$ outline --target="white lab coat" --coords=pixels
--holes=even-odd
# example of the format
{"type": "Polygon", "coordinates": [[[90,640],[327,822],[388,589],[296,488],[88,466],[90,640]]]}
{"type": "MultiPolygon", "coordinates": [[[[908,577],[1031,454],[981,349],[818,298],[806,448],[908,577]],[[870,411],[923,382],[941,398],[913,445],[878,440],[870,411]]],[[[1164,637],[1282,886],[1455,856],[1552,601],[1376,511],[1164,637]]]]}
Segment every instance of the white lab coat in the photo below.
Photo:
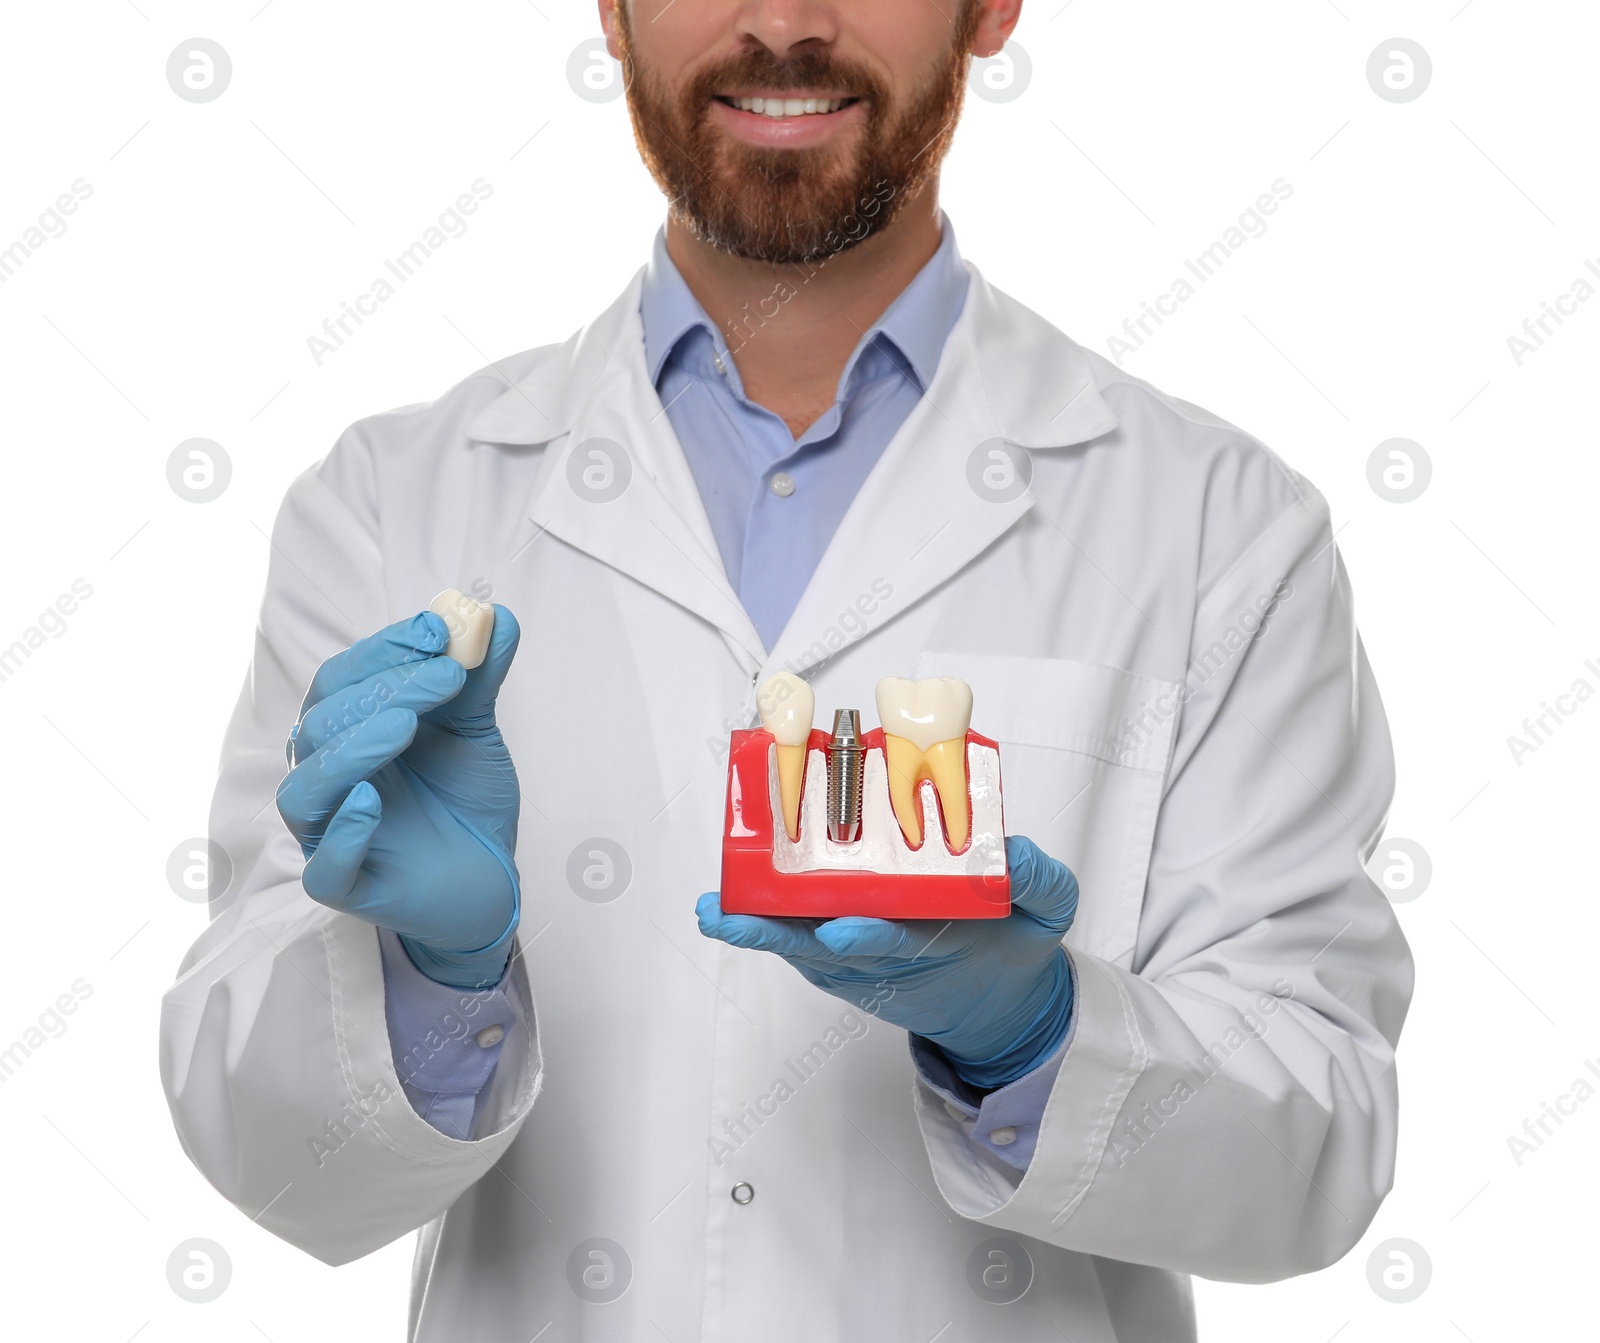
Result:
{"type": "Polygon", "coordinates": [[[1320,492],[1249,435],[1118,371],[969,270],[973,285],[932,384],[860,491],[775,649],[767,653],[725,577],[696,486],[643,365],[638,281],[567,344],[531,351],[470,377],[438,400],[362,420],[292,486],[278,518],[252,668],[227,735],[211,825],[237,872],[165,999],[160,1063],[178,1133],[205,1178],[263,1226],[332,1265],[347,1262],[418,1228],[411,1338],[482,1343],[664,1337],[722,1343],[889,1339],[1164,1340],[1194,1337],[1189,1275],[1262,1282],[1327,1266],[1357,1242],[1391,1183],[1398,1117],[1393,1048],[1412,992],[1412,962],[1390,906],[1364,872],[1393,792],[1391,741],[1320,492]],[[870,706],[880,676],[964,676],[975,690],[974,728],[1001,742],[1007,825],[1071,865],[1083,894],[1068,944],[1077,983],[1077,1021],[1026,1176],[981,1150],[915,1071],[904,1032],[817,991],[780,960],[701,937],[693,904],[718,882],[727,732],[753,722],[755,682],[781,667],[810,668],[820,710],[870,706]],[[400,1093],[386,1025],[379,941],[372,927],[314,904],[300,889],[301,856],[272,807],[288,728],[318,661],[452,586],[491,588],[525,629],[498,711],[522,780],[523,954],[509,977],[517,1013],[470,1142],[425,1124],[400,1093]],[[596,437],[626,446],[632,481],[615,501],[595,504],[568,485],[573,450],[596,437]],[[994,503],[968,483],[973,449],[998,438],[1031,450],[1032,488],[994,503]],[[610,900],[569,879],[600,837],[622,846],[632,876],[610,900]]]}

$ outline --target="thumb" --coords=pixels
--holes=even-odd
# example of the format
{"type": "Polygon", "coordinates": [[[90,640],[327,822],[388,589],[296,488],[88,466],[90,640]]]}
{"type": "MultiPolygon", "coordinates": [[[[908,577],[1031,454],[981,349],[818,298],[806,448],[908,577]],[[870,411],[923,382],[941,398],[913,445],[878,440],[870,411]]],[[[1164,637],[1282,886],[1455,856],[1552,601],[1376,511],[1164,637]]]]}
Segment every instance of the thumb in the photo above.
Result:
{"type": "Polygon", "coordinates": [[[494,703],[518,649],[521,631],[515,616],[503,605],[497,603],[493,605],[494,623],[488,649],[483,663],[468,672],[463,687],[453,699],[443,706],[442,713],[453,728],[469,733],[486,730],[494,725],[494,703]]]}
{"type": "Polygon", "coordinates": [[[1079,895],[1077,878],[1065,864],[1045,853],[1024,836],[1007,836],[1006,845],[1013,907],[1022,911],[1052,932],[1065,933],[1074,921],[1079,895]]]}

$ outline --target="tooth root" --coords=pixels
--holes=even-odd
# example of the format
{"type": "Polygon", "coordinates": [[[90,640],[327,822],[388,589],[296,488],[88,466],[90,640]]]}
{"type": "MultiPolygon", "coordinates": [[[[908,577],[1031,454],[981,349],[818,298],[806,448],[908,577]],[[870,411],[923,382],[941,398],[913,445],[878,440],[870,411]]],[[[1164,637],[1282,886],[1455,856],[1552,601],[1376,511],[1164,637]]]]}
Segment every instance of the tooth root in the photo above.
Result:
{"type": "Polygon", "coordinates": [[[913,743],[904,738],[885,733],[884,740],[885,763],[892,809],[908,845],[915,850],[922,843],[922,813],[917,794],[925,757],[913,743]]]}
{"type": "Polygon", "coordinates": [[[776,745],[776,749],[781,803],[785,828],[791,842],[798,841],[802,783],[807,751],[807,746],[776,745]]]}
{"type": "Polygon", "coordinates": [[[924,780],[930,780],[936,789],[950,849],[960,851],[967,843],[970,827],[970,810],[966,769],[966,745],[965,738],[936,742],[925,753],[907,739],[886,733],[884,737],[885,762],[892,808],[909,847],[919,848],[923,834],[923,809],[918,785],[924,780]]]}
{"type": "Polygon", "coordinates": [[[927,775],[932,779],[939,796],[950,848],[960,851],[967,842],[970,820],[966,766],[966,741],[962,739],[936,742],[924,757],[927,775]]]}

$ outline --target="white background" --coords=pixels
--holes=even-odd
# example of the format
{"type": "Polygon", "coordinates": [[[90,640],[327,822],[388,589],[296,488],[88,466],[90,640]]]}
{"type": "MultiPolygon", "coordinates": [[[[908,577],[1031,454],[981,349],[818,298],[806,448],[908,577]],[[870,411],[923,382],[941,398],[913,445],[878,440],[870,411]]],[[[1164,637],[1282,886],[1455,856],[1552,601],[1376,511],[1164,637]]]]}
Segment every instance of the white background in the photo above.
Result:
{"type": "MultiPolygon", "coordinates": [[[[335,1271],[276,1241],[204,1185],[175,1142],[157,1075],[158,1000],[206,915],[167,885],[168,854],[202,831],[221,735],[245,668],[273,513],[287,483],[359,416],[432,397],[493,357],[562,338],[611,299],[645,257],[662,203],[634,154],[623,103],[583,102],[566,82],[568,54],[597,31],[592,5],[574,0],[405,2],[84,0],[3,8],[0,250],[81,177],[93,196],[0,287],[5,466],[0,648],[81,578],[94,593],[0,688],[5,757],[6,938],[0,944],[0,1048],[18,1038],[79,979],[93,991],[0,1085],[0,1142],[6,1155],[4,1333],[95,1340],[399,1338],[411,1239],[335,1271]],[[480,176],[494,196],[412,281],[319,368],[305,342],[480,176]],[[195,35],[219,41],[233,57],[233,84],[212,104],[182,102],[165,82],[167,54],[195,35]],[[180,1301],[165,1279],[172,1247],[200,1235],[227,1248],[234,1278],[213,1305],[180,1301]],[[166,483],[168,454],[197,435],[224,445],[234,477],[215,503],[186,503],[166,483]]],[[[1592,4],[1496,0],[1032,0],[1016,37],[1034,67],[1027,92],[1007,104],[972,100],[946,173],[945,198],[964,252],[996,283],[1097,349],[1280,177],[1294,196],[1125,366],[1259,435],[1327,494],[1396,742],[1399,783],[1388,834],[1416,840],[1433,860],[1432,885],[1399,910],[1418,962],[1417,995],[1400,1049],[1402,1120],[1397,1185],[1358,1249],[1324,1272],[1273,1286],[1197,1284],[1202,1338],[1288,1341],[1567,1338],[1591,1333],[1598,1094],[1517,1164],[1506,1141],[1600,1059],[1593,1000],[1595,751],[1600,703],[1591,699],[1519,765],[1506,738],[1581,676],[1600,689],[1594,590],[1595,387],[1600,301],[1589,302],[1519,367],[1506,339],[1600,259],[1600,200],[1594,177],[1600,18],[1592,4]],[[1368,54],[1396,35],[1422,43],[1435,67],[1425,96],[1397,106],[1368,88],[1368,54]],[[1418,501],[1394,505],[1367,484],[1368,455],[1396,435],[1424,445],[1435,475],[1418,501]],[[1386,1302],[1368,1285],[1368,1255],[1395,1236],[1425,1248],[1433,1280],[1410,1305],[1386,1302]]]]}

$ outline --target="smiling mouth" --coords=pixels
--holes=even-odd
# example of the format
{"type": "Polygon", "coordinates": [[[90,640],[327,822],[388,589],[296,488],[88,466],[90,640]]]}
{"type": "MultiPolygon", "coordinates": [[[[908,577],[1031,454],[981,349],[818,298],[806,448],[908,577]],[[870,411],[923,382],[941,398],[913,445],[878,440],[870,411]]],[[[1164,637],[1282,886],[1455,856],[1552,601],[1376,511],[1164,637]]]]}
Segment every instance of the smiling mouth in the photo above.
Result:
{"type": "Polygon", "coordinates": [[[739,97],[718,95],[716,100],[731,108],[775,119],[834,114],[860,101],[857,97],[840,97],[836,98],[759,96],[739,97]]]}

